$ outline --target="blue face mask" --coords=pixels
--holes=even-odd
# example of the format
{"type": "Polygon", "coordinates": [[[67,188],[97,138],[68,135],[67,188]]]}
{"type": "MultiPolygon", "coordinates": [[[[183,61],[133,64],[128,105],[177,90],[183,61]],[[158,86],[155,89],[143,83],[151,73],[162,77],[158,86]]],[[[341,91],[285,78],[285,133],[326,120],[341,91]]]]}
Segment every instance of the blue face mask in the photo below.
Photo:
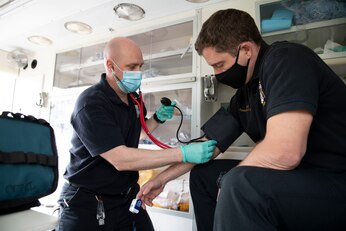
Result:
{"type": "Polygon", "coordinates": [[[112,74],[114,77],[118,86],[122,92],[127,93],[135,92],[136,90],[140,88],[142,77],[142,72],[140,71],[123,71],[113,62],[118,69],[123,72],[123,79],[121,80],[116,76],[114,71],[112,71],[112,74]]]}

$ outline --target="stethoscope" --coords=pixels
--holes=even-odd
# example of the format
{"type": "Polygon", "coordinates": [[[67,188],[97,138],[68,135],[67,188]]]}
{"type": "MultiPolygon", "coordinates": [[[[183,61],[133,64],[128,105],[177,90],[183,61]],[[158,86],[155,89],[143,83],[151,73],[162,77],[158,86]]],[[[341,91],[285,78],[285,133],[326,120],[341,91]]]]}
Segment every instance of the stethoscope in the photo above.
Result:
{"type": "MultiPolygon", "coordinates": [[[[139,96],[136,100],[136,97],[131,93],[129,94],[132,100],[137,104],[139,111],[139,117],[141,125],[143,129],[147,135],[152,141],[152,142],[158,146],[163,149],[167,149],[172,148],[172,147],[162,142],[154,137],[150,132],[145,122],[144,111],[144,105],[141,91],[139,89],[139,96]]],[[[175,105],[174,108],[175,108],[180,112],[181,118],[180,123],[176,132],[176,137],[179,142],[184,144],[188,144],[192,142],[203,142],[203,140],[199,140],[205,136],[204,134],[200,137],[193,139],[189,141],[184,141],[180,140],[178,136],[181,126],[183,122],[183,114],[180,108],[175,105]]],[[[166,97],[162,97],[160,103],[166,106],[170,106],[171,104],[171,100],[166,97]]]]}

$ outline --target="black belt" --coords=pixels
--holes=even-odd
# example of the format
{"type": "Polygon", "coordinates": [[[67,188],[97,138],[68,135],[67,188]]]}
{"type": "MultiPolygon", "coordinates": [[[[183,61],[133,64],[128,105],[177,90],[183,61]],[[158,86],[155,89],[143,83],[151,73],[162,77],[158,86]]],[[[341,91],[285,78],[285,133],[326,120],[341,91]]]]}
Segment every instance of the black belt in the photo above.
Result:
{"type": "Polygon", "coordinates": [[[105,197],[120,197],[127,198],[131,195],[137,190],[139,189],[139,185],[137,184],[135,184],[127,188],[121,192],[119,193],[111,194],[103,193],[99,193],[95,191],[88,189],[84,187],[81,187],[72,183],[69,182],[67,183],[73,187],[78,188],[84,192],[90,193],[91,194],[100,196],[105,197]]]}

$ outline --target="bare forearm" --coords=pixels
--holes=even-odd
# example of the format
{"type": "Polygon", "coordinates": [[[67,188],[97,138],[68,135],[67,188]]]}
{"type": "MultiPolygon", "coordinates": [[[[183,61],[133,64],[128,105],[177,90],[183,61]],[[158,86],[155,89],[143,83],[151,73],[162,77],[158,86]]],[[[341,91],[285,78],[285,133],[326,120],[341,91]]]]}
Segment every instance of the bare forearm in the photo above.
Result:
{"type": "Polygon", "coordinates": [[[179,163],[172,165],[158,175],[157,178],[162,182],[160,183],[165,184],[170,181],[175,179],[180,176],[190,171],[195,165],[196,164],[188,163],[179,163]]]}
{"type": "Polygon", "coordinates": [[[116,169],[120,171],[135,170],[140,170],[156,168],[180,162],[182,161],[182,157],[181,150],[178,148],[162,150],[151,150],[132,148],[128,148],[124,146],[120,146],[113,149],[101,155],[104,158],[113,165],[116,169]]]}
{"type": "Polygon", "coordinates": [[[298,166],[305,154],[307,147],[307,140],[310,127],[313,117],[310,112],[304,111],[290,111],[275,115],[269,118],[267,124],[266,135],[262,142],[260,142],[240,164],[241,165],[256,166],[275,169],[288,170],[293,169],[298,166]]]}
{"type": "MultiPolygon", "coordinates": [[[[160,181],[164,184],[190,171],[195,165],[196,164],[188,163],[179,163],[172,165],[162,172],[157,176],[160,181]]],[[[220,150],[217,148],[216,148],[213,155],[212,160],[220,154],[220,150]]]]}

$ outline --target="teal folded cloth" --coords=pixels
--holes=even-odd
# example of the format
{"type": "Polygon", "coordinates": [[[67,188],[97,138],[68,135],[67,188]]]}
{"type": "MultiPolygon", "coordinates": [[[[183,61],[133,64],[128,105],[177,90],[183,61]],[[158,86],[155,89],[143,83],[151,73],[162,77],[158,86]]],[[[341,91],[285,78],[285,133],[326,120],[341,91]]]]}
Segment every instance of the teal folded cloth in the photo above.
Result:
{"type": "Polygon", "coordinates": [[[266,20],[262,20],[261,25],[261,29],[262,33],[270,32],[279,30],[288,29],[292,26],[292,20],[288,19],[264,19],[266,20]]]}
{"type": "Polygon", "coordinates": [[[274,11],[272,16],[271,19],[263,19],[261,22],[261,29],[262,33],[270,32],[279,30],[288,29],[292,26],[292,22],[294,14],[293,12],[284,8],[279,8],[274,11]]]}
{"type": "Polygon", "coordinates": [[[294,15],[295,14],[291,11],[284,8],[279,8],[274,11],[271,19],[288,19],[292,20],[294,15]]]}
{"type": "Polygon", "coordinates": [[[336,52],[346,52],[346,46],[337,46],[329,49],[333,51],[336,52]]]}

